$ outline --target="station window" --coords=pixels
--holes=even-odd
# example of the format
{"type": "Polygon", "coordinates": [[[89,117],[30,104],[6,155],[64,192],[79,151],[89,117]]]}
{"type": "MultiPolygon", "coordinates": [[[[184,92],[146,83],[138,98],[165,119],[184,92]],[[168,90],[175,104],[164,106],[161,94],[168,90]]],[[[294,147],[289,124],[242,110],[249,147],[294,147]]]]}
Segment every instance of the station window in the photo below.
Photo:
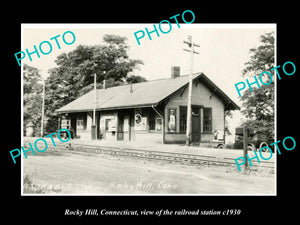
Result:
{"type": "Polygon", "coordinates": [[[61,122],[61,128],[64,128],[70,130],[70,127],[71,123],[70,119],[62,119],[61,122]]]}
{"type": "Polygon", "coordinates": [[[156,131],[161,131],[162,129],[162,119],[160,118],[156,118],[156,131]]]}
{"type": "Polygon", "coordinates": [[[212,109],[210,108],[204,108],[203,111],[203,132],[206,133],[211,133],[212,131],[212,109]]]}
{"type": "Polygon", "coordinates": [[[83,120],[77,120],[77,126],[79,126],[83,127],[83,120]]]}
{"type": "Polygon", "coordinates": [[[156,122],[155,117],[155,112],[150,112],[149,115],[149,130],[156,130],[155,127],[156,122]]]}
{"type": "Polygon", "coordinates": [[[186,132],[187,118],[187,107],[185,106],[180,106],[180,122],[179,127],[180,125],[180,131],[181,133],[185,133],[186,132]]]}
{"type": "Polygon", "coordinates": [[[105,122],[105,131],[110,131],[111,129],[112,124],[111,123],[111,119],[106,119],[105,122]]]}
{"type": "Polygon", "coordinates": [[[83,129],[83,119],[78,119],[77,122],[77,131],[82,131],[83,129]]]}

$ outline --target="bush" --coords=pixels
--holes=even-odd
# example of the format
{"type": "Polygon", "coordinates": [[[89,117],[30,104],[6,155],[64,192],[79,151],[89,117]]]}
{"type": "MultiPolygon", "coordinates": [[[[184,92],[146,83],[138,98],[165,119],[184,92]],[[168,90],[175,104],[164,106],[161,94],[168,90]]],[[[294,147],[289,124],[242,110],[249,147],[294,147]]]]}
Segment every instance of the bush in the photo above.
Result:
{"type": "Polygon", "coordinates": [[[26,175],[23,179],[23,193],[28,194],[42,194],[46,193],[53,192],[59,193],[62,189],[59,187],[51,185],[53,184],[38,185],[33,183],[29,175],[26,175]]]}

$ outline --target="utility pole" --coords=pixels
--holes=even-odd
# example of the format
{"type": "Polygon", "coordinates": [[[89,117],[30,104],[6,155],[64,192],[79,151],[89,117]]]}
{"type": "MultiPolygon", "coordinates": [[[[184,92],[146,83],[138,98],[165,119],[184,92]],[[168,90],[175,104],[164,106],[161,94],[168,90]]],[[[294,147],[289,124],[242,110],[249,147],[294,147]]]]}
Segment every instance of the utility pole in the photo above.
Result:
{"type": "Polygon", "coordinates": [[[93,117],[93,126],[97,125],[96,124],[95,120],[96,114],[97,97],[96,88],[96,80],[97,76],[95,72],[94,77],[94,102],[93,117]]]}
{"type": "Polygon", "coordinates": [[[106,89],[106,75],[105,77],[106,71],[103,71],[103,77],[104,75],[103,84],[103,89],[106,89]]]}
{"type": "Polygon", "coordinates": [[[198,52],[194,51],[194,46],[196,47],[200,47],[200,46],[192,42],[192,37],[190,34],[188,37],[188,41],[183,41],[184,43],[188,45],[189,49],[182,49],[185,51],[190,52],[190,65],[189,84],[188,94],[187,113],[187,117],[186,136],[186,145],[190,145],[191,141],[192,132],[191,131],[192,123],[191,119],[192,113],[191,105],[192,99],[192,91],[193,73],[193,54],[199,54],[198,52]]]}
{"type": "Polygon", "coordinates": [[[41,137],[43,137],[44,133],[44,113],[45,97],[45,80],[43,80],[43,85],[42,100],[42,108],[41,123],[41,137]]]}
{"type": "Polygon", "coordinates": [[[247,155],[248,139],[248,130],[247,126],[243,126],[243,154],[246,161],[244,165],[245,165],[245,171],[247,170],[248,164],[248,160],[246,156],[247,155]]]}
{"type": "Polygon", "coordinates": [[[93,117],[92,133],[92,140],[96,140],[97,138],[96,118],[96,114],[97,100],[96,84],[96,80],[97,76],[95,72],[94,74],[94,102],[93,117]]]}

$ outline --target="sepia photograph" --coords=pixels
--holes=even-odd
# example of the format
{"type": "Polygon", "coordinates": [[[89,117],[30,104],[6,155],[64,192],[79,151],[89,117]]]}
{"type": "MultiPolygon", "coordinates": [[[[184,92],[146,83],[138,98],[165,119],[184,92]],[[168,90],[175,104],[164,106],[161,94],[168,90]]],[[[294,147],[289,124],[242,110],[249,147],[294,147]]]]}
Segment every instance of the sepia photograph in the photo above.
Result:
{"type": "MultiPolygon", "coordinates": [[[[21,24],[21,50],[15,54],[16,65],[21,67],[22,152],[18,155],[11,151],[12,163],[16,163],[15,158],[21,156],[21,195],[70,195],[74,196],[87,195],[193,195],[197,196],[244,195],[277,196],[277,171],[276,158],[278,153],[273,144],[276,140],[276,83],[278,78],[272,68],[276,67],[276,23],[263,24],[212,24],[185,23],[179,24],[173,23],[163,24],[84,24],[21,24]]],[[[290,65],[286,65],[287,71],[291,71],[290,65]]]]}

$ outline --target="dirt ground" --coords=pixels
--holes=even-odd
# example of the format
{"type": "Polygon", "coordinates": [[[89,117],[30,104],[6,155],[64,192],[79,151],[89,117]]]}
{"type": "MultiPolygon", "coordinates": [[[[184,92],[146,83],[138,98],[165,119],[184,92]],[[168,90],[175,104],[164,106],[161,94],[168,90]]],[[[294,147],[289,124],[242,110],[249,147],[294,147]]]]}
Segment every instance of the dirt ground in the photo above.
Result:
{"type": "Polygon", "coordinates": [[[232,167],[210,166],[205,164],[192,166],[176,163],[170,163],[159,161],[153,161],[124,157],[99,154],[94,155],[61,150],[48,150],[34,156],[29,154],[27,159],[23,158],[23,194],[49,194],[58,195],[62,194],[79,195],[125,194],[222,194],[236,194],[275,195],[275,175],[273,169],[261,169],[244,173],[238,172],[237,167],[232,167]]]}

